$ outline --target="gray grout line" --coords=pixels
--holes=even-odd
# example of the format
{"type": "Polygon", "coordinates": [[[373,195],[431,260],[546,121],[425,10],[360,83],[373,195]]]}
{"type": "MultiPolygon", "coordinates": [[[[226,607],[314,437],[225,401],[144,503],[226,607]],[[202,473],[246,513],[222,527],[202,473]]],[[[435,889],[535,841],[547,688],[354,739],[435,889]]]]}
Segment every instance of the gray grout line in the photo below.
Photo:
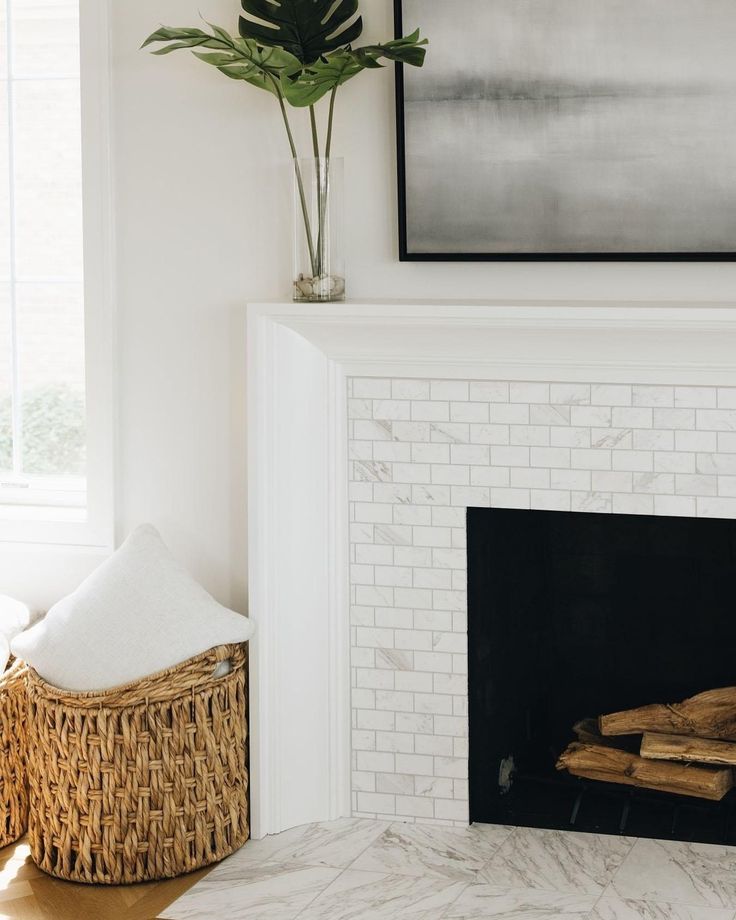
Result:
{"type": "Polygon", "coordinates": [[[461,888],[456,896],[445,908],[437,919],[438,920],[443,920],[448,914],[451,909],[472,885],[477,883],[477,880],[473,881],[469,881],[461,888]]]}
{"type": "Polygon", "coordinates": [[[611,875],[603,889],[600,895],[596,900],[588,917],[592,917],[594,912],[604,898],[611,885],[624,864],[631,855],[638,842],[638,838],[635,838],[624,858],[623,858],[618,866],[611,875]]]}
{"type": "Polygon", "coordinates": [[[305,905],[290,919],[295,920],[304,913],[307,909],[313,905],[316,900],[320,897],[334,884],[340,879],[349,868],[349,866],[339,870],[337,877],[336,875],[327,886],[320,891],[305,905]]]}
{"type": "Polygon", "coordinates": [[[298,917],[320,897],[347,872],[351,870],[357,860],[361,858],[377,841],[389,829],[390,823],[370,842],[350,864],[342,869],[336,877],[303,908],[298,912],[292,920],[297,920],[298,917]]]}
{"type": "Polygon", "coordinates": [[[438,920],[442,920],[446,917],[450,910],[471,885],[478,884],[486,884],[485,880],[480,880],[480,873],[487,867],[503,846],[511,840],[517,832],[519,828],[513,828],[510,834],[501,842],[497,845],[492,854],[477,871],[475,879],[471,881],[459,892],[457,896],[445,909],[438,920]]]}
{"type": "MultiPolygon", "coordinates": [[[[379,821],[378,823],[385,825],[383,829],[360,853],[346,868],[347,869],[352,868],[359,859],[370,849],[375,845],[378,841],[392,826],[394,822],[379,821]]],[[[357,819],[360,820],[372,820],[370,819],[357,819]]]]}
{"type": "MultiPolygon", "coordinates": [[[[323,894],[344,875],[347,871],[351,870],[355,862],[377,842],[390,826],[388,822],[375,822],[386,825],[366,846],[354,860],[349,865],[342,868],[337,876],[305,906],[291,920],[295,920],[323,894]]],[[[370,819],[355,819],[358,820],[372,820],[370,819]]]]}

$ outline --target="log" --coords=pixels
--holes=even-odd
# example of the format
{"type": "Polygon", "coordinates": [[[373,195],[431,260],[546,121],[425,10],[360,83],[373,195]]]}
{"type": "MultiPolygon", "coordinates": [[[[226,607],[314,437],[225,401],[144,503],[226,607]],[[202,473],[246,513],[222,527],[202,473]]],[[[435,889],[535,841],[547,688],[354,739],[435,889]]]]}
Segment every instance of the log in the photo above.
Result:
{"type": "Polygon", "coordinates": [[[568,747],[557,762],[557,770],[566,770],[576,776],[609,783],[620,784],[718,801],[734,786],[733,770],[725,768],[686,765],[662,761],[647,760],[637,755],[604,746],[575,742],[568,747]]]}
{"type": "Polygon", "coordinates": [[[604,740],[600,734],[598,720],[590,718],[579,720],[573,727],[573,731],[579,742],[597,744],[601,744],[604,740]]]}
{"type": "Polygon", "coordinates": [[[660,760],[717,765],[736,765],[736,743],[687,736],[651,733],[645,733],[642,740],[640,754],[644,759],[660,760]]]}
{"type": "Polygon", "coordinates": [[[601,716],[599,722],[601,734],[605,736],[651,732],[680,735],[696,736],[702,738],[736,741],[736,686],[704,692],[682,702],[673,704],[655,704],[601,716]]]}
{"type": "Polygon", "coordinates": [[[640,736],[619,736],[605,737],[600,734],[598,718],[587,718],[577,722],[573,727],[574,734],[579,742],[615,748],[633,753],[639,753],[640,743],[640,736]]]}

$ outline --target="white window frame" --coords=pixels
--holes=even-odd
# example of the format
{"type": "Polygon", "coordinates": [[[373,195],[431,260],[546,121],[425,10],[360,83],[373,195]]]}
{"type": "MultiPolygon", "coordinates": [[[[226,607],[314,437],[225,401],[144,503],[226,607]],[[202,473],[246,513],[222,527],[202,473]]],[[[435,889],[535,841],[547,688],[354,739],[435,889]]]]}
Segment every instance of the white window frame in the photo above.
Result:
{"type": "Polygon", "coordinates": [[[112,549],[114,537],[114,440],[115,420],[114,379],[114,287],[111,143],[111,69],[110,0],[79,0],[84,234],[85,362],[87,442],[87,491],[85,520],[80,520],[79,509],[70,508],[67,515],[57,506],[48,514],[30,505],[10,504],[0,508],[0,544],[73,547],[107,550],[112,549]]]}

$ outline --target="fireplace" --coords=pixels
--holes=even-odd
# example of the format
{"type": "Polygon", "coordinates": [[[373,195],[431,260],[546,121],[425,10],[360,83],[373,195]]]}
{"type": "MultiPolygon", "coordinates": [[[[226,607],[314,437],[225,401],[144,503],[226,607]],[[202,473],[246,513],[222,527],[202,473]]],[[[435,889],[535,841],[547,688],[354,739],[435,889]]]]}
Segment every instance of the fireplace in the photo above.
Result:
{"type": "Polygon", "coordinates": [[[736,519],[736,307],[715,304],[447,303],[392,302],[333,304],[256,304],[248,307],[249,610],[259,629],[251,644],[250,692],[251,798],[254,837],[349,814],[391,820],[468,825],[467,509],[477,507],[736,519]]]}
{"type": "MultiPolygon", "coordinates": [[[[582,720],[653,703],[672,703],[711,689],[736,685],[736,521],[727,520],[474,508],[468,510],[469,779],[471,821],[696,841],[736,843],[736,791],[718,801],[570,775],[555,765],[574,737],[573,726],[582,720]]],[[[640,735],[603,739],[637,756],[640,735]]]]}

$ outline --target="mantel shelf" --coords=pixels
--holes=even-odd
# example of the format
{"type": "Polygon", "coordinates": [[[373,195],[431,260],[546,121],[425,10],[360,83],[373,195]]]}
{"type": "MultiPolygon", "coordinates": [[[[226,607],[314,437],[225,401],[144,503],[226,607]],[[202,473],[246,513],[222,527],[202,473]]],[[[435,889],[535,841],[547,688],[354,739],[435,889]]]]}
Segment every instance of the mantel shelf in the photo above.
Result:
{"type": "Polygon", "coordinates": [[[439,374],[452,377],[587,381],[729,385],[736,382],[736,304],[718,303],[499,302],[456,304],[441,302],[384,301],[305,305],[286,302],[254,304],[249,308],[250,316],[295,332],[329,358],[348,365],[350,370],[366,374],[381,374],[402,361],[408,374],[439,374]]]}

